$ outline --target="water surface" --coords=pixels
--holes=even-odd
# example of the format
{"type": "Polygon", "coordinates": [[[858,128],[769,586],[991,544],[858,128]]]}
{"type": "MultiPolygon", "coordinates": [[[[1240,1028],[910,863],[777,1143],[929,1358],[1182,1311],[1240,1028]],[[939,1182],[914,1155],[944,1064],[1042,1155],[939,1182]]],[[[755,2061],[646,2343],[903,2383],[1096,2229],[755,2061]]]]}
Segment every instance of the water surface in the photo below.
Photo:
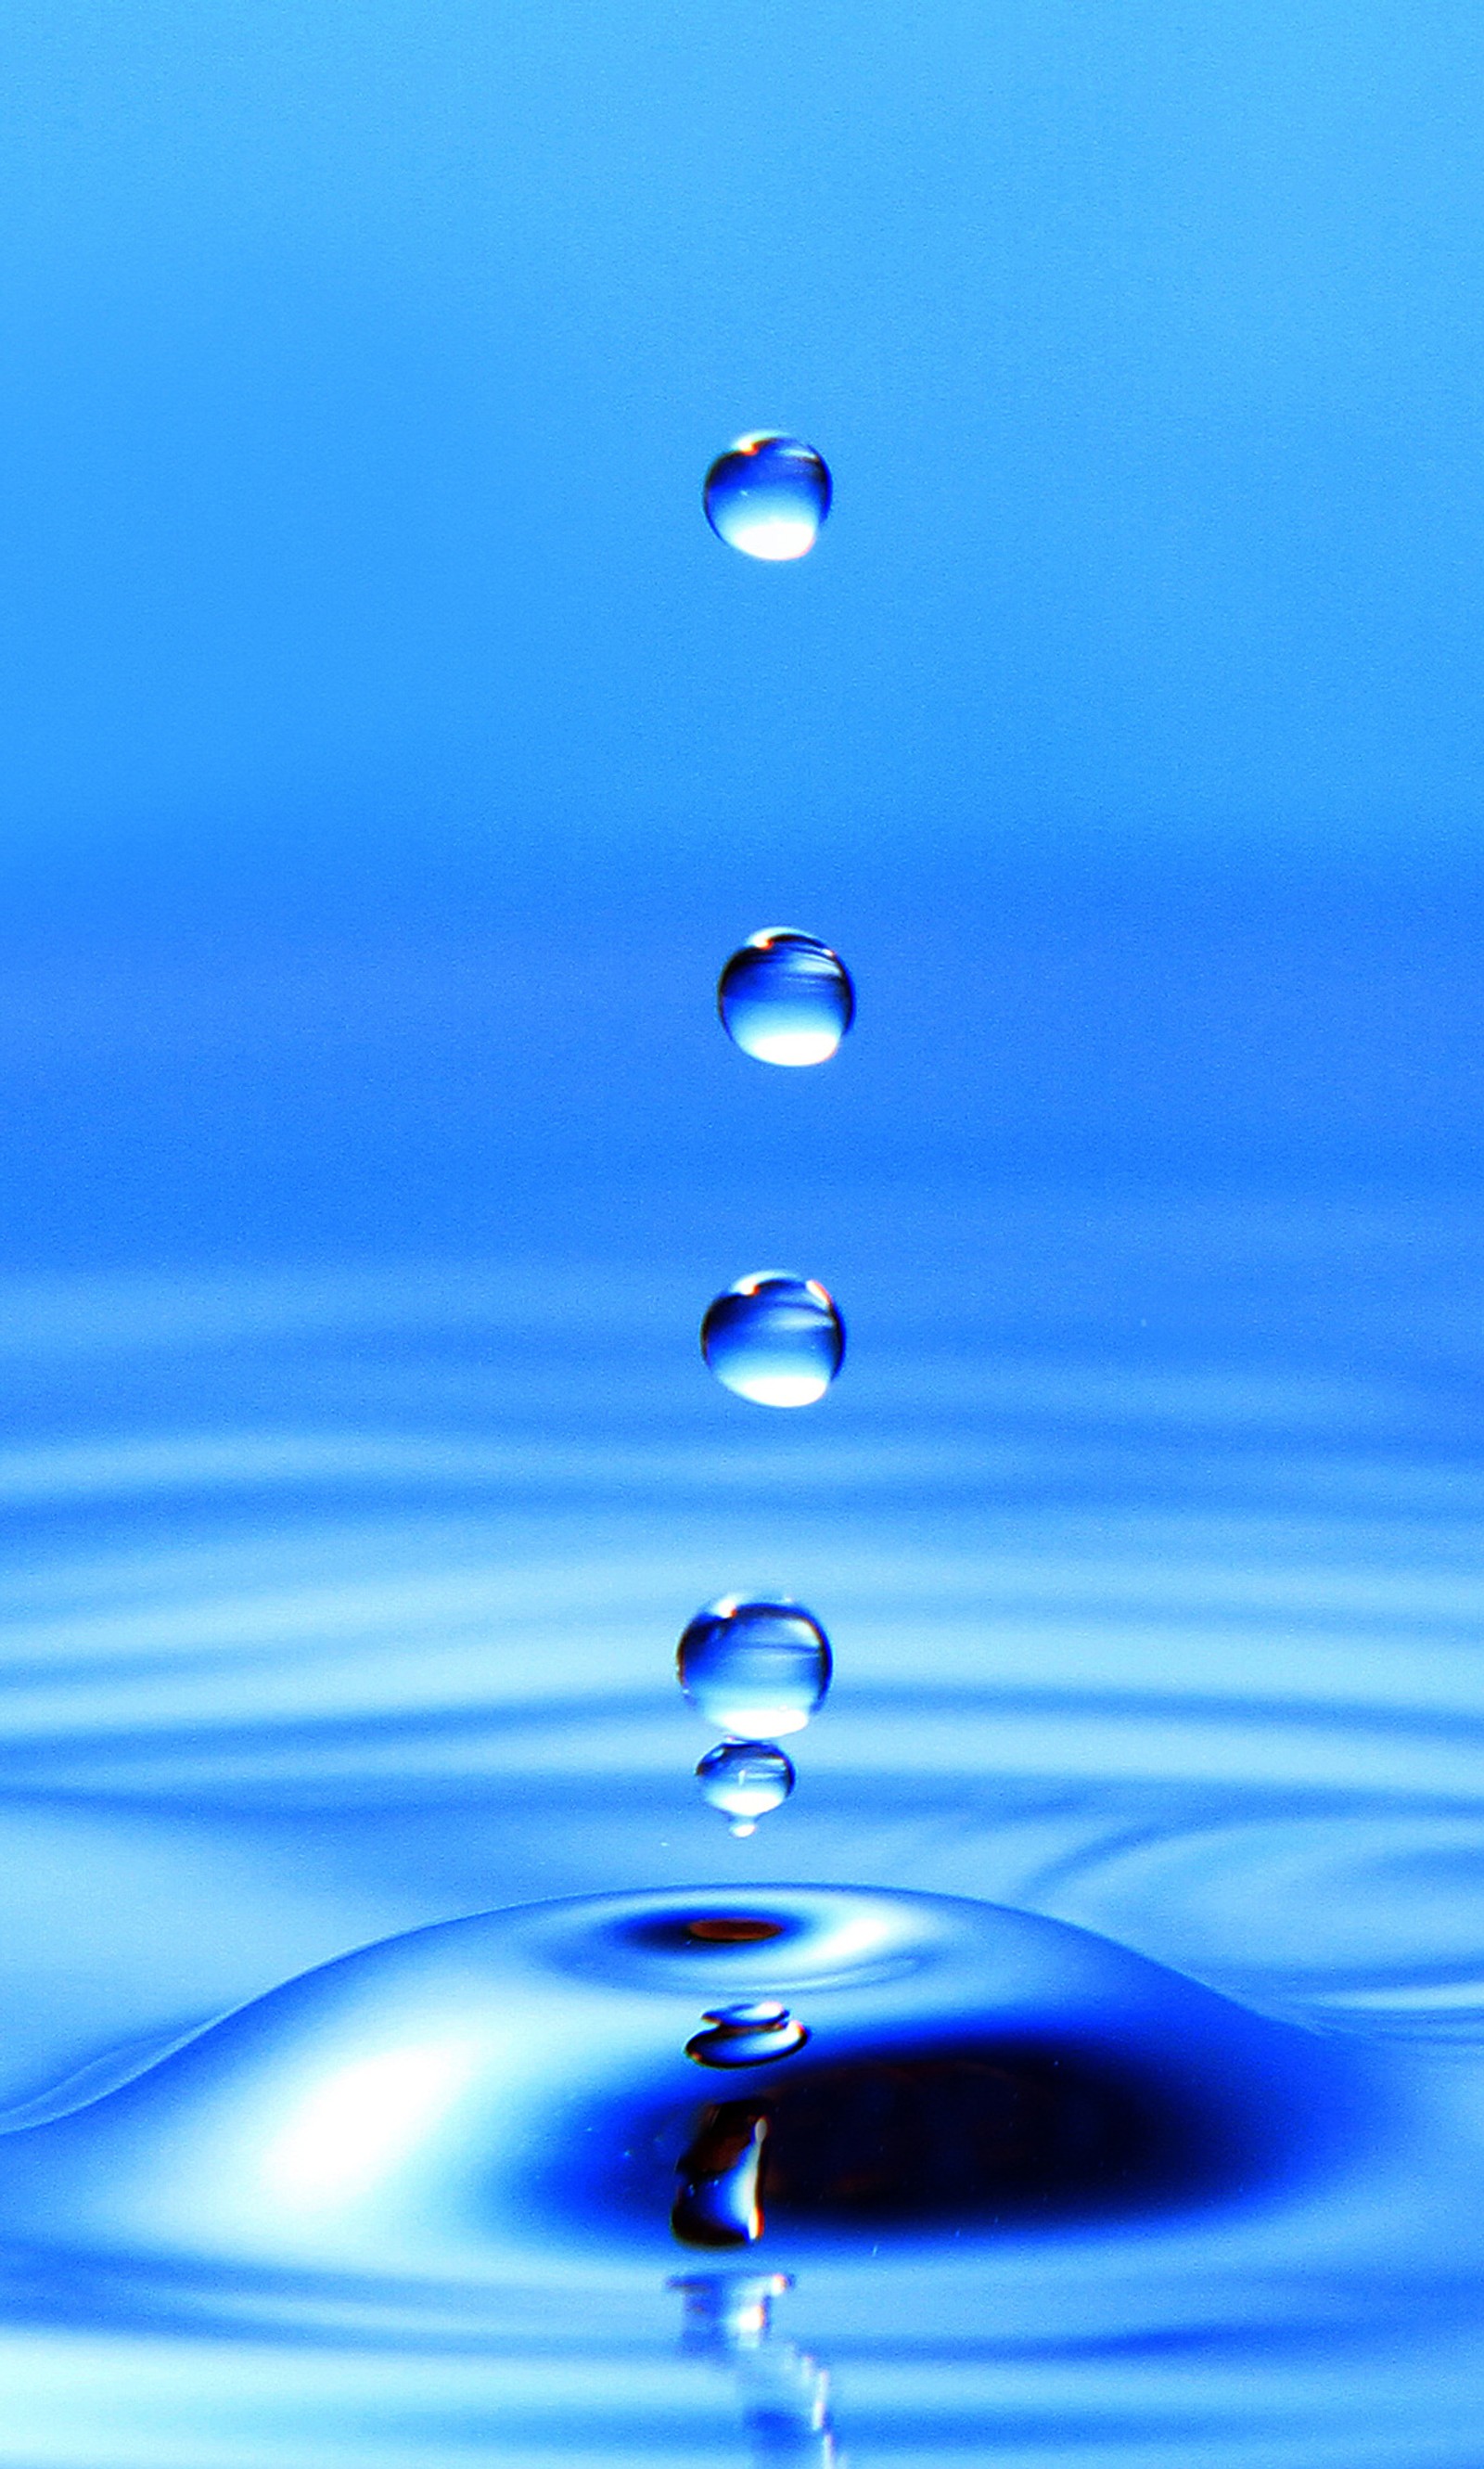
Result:
{"type": "MultiPolygon", "coordinates": [[[[0,1327],[15,1410],[0,1480],[16,1541],[5,1581],[3,2067],[9,2409],[0,2459],[201,2464],[783,2457],[1042,2462],[1474,2461],[1484,2117],[1484,1806],[1472,1217],[1443,1203],[1000,1195],[968,1215],[879,1189],[840,1244],[863,1332],[850,1381],[805,1420],[759,1417],[708,1381],[686,1343],[707,1255],[682,1233],[658,1264],[398,1261],[359,1268],[12,1281],[0,1327]],[[736,2267],[784,2273],[765,2352],[682,2342],[686,2252],[667,2228],[677,2137],[707,2088],[679,2051],[639,2186],[593,2174],[580,2237],[531,2202],[522,2241],[430,2268],[396,2240],[338,2257],[160,2239],[147,2171],[125,2234],[101,2164],[63,2179],[22,2156],[114,2137],[132,2102],[159,2120],[205,2026],[358,1947],[475,1913],[617,1893],[755,1897],[789,1885],[946,1896],[1047,1916],[1133,1950],[1306,2052],[1306,2091],[1267,2101],[1292,2149],[1176,2203],[896,2227],[776,2219],[736,2267]],[[750,1841],[731,1842],[694,1792],[695,1720],[673,1684],[673,1640],[698,1601],[783,1575],[830,1628],[837,1678],[798,1750],[799,1789],[750,1841]],[[757,2399],[760,2356],[795,2401],[757,2399]]],[[[650,2115],[649,2059],[632,2056],[601,2114],[650,2115]]]]}

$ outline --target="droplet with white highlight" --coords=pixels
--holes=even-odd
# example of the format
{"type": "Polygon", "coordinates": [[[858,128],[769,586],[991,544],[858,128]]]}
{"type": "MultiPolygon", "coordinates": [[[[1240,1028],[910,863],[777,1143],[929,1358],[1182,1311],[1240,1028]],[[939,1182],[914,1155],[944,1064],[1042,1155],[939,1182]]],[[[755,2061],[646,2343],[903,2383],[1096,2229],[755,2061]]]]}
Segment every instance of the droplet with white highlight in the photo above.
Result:
{"type": "Polygon", "coordinates": [[[708,523],[722,542],[755,560],[771,563],[793,562],[804,556],[813,546],[831,505],[833,480],[822,456],[802,440],[780,433],[764,431],[745,434],[712,463],[704,482],[703,501],[708,523]]]}
{"type": "Polygon", "coordinates": [[[841,1368],[846,1345],[844,1326],[830,1294],[819,1283],[783,1271],[752,1272],[711,1302],[703,1321],[700,1346],[708,1368],[725,1387],[753,1402],[780,1409],[811,1405],[823,1396],[841,1368]]]}
{"type": "Polygon", "coordinates": [[[769,1741],[801,1731],[826,1696],[832,1674],[832,1654],[826,1634],[813,1613],[785,1598],[752,1598],[726,1594],[698,1612],[684,1630],[677,1650],[677,1678],[688,1698],[704,1718],[739,1741],[769,1741]]]}
{"type": "Polygon", "coordinates": [[[731,1040],[752,1058],[787,1069],[814,1066],[832,1057],[854,1021],[856,996],[848,970],[828,945],[793,928],[772,927],[753,935],[727,961],[717,986],[718,1014],[731,1040]]]}
{"type": "Polygon", "coordinates": [[[706,1754],[695,1770],[706,1801],[729,1816],[733,1836],[744,1837],[754,1834],[758,1819],[783,1804],[795,1788],[796,1771],[786,1754],[772,1743],[751,1740],[723,1742],[706,1754]]]}

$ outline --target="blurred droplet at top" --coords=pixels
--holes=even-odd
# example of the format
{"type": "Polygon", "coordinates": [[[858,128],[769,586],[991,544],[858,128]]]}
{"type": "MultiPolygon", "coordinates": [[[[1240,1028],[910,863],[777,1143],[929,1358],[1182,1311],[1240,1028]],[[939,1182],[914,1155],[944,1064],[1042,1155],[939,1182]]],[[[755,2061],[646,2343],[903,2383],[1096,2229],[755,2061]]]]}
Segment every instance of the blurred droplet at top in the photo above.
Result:
{"type": "Polygon", "coordinates": [[[677,1650],[677,1676],[687,1697],[707,1721],[743,1742],[768,1741],[801,1731],[826,1696],[832,1673],[831,1649],[823,1627],[810,1612],[786,1599],[743,1598],[728,1594],[706,1607],[685,1627],[677,1650]]]}
{"type": "Polygon", "coordinates": [[[768,1742],[732,1741],[718,1745],[704,1756],[695,1769],[705,1799],[728,1816],[733,1835],[747,1837],[754,1832],[758,1818],[779,1807],[793,1793],[796,1772],[786,1753],[768,1742]]]}
{"type": "Polygon", "coordinates": [[[702,1321],[701,1349],[707,1366],[723,1385],[750,1401],[778,1408],[795,1408],[818,1401],[838,1373],[845,1352],[845,1328],[832,1299],[820,1283],[783,1272],[768,1271],[750,1274],[713,1301],[702,1321]]]}
{"type": "Polygon", "coordinates": [[[827,1060],[835,1053],[854,1020],[855,1001],[851,977],[835,952],[816,938],[790,928],[767,928],[755,934],[726,962],[717,986],[717,1005],[722,1024],[735,1044],[754,1059],[783,1067],[807,1067],[827,1060]]]}
{"type": "Polygon", "coordinates": [[[741,437],[709,467],[704,486],[704,507],[711,528],[723,542],[753,559],[773,563],[797,561],[812,548],[831,505],[832,482],[828,467],[816,450],[799,439],[777,432],[751,432],[741,437]]]}

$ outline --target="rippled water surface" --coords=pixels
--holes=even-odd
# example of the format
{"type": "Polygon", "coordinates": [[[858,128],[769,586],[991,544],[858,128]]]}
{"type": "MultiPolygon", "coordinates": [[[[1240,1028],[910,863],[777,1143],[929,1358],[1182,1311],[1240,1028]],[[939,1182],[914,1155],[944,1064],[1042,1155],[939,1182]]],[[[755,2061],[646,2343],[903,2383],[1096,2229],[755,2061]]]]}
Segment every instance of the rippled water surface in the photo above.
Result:
{"type": "Polygon", "coordinates": [[[828,1273],[851,1298],[850,1374],[807,1417],[760,1416],[706,1378],[692,1332],[719,1264],[700,1235],[653,1261],[402,1260],[345,1270],[13,1281],[0,1299],[8,1391],[0,1974],[0,2229],[8,2292],[0,2458],[21,2469],[242,2469],[505,2460],[1432,2464],[1478,2463],[1484,2228],[1484,1685],[1480,1673],[1479,1244],[1472,1209],[1444,1201],[1007,1197],[941,1210],[885,1191],[850,1199],[828,1273]],[[837,1659],[829,1701],[796,1742],[799,1788],[748,1840],[732,1841],[695,1792],[696,1721],[673,1683],[673,1641],[701,1601],[785,1585],[825,1622],[837,1659]],[[762,2237],[737,2253],[688,2249],[668,2227],[678,2173],[721,2092],[683,2054],[720,1984],[787,2000],[812,2033],[796,2059],[736,2080],[767,2119],[762,2237]],[[684,1939],[692,1918],[776,1924],[777,1939],[684,1939]],[[859,2121],[859,2148],[817,2159],[823,2115],[859,2121]]]}

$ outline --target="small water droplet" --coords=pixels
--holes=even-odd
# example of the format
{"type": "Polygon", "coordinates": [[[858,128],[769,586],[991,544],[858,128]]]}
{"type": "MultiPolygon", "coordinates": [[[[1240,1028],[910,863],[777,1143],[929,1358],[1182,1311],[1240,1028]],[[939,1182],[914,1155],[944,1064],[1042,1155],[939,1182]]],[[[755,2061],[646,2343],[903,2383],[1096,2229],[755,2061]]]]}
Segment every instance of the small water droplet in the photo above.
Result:
{"type": "Polygon", "coordinates": [[[811,1404],[823,1396],[839,1371],[845,1355],[845,1328],[834,1303],[823,1284],[783,1272],[768,1271],[750,1274],[713,1301],[702,1321],[701,1347],[707,1364],[723,1386],[753,1402],[784,1409],[811,1404]]]}
{"type": "Polygon", "coordinates": [[[766,928],[754,935],[727,961],[718,982],[717,1003],[720,1020],[734,1043],[753,1058],[774,1065],[795,1068],[815,1065],[832,1057],[854,1021],[855,1000],[851,977],[837,955],[820,940],[790,928],[766,928]]]}
{"type": "Polygon", "coordinates": [[[828,468],[817,451],[800,439],[766,430],[743,435],[712,464],[704,483],[704,508],[710,526],[723,542],[752,558],[772,563],[798,561],[811,549],[832,503],[832,481],[828,468]]]}
{"type": "Polygon", "coordinates": [[[684,1692],[705,1719],[740,1741],[767,1742],[801,1731],[828,1693],[832,1671],[831,1649],[821,1624],[806,1608],[786,1599],[726,1595],[707,1606],[685,1627],[677,1650],[677,1675],[684,1692]]]}
{"type": "Polygon", "coordinates": [[[796,1780],[794,1766],[784,1752],[770,1743],[753,1741],[731,1741],[711,1749],[699,1763],[696,1772],[705,1799],[730,1818],[730,1833],[740,1837],[753,1834],[758,1818],[778,1807],[791,1795],[796,1780]]]}
{"type": "Polygon", "coordinates": [[[709,2029],[696,2033],[686,2043],[685,2054],[698,2064],[719,2068],[737,2068],[771,2063],[801,2048],[810,2037],[806,2027],[792,2018],[787,2008],[776,1999],[757,1999],[707,2011],[705,2019],[709,2029]]]}

